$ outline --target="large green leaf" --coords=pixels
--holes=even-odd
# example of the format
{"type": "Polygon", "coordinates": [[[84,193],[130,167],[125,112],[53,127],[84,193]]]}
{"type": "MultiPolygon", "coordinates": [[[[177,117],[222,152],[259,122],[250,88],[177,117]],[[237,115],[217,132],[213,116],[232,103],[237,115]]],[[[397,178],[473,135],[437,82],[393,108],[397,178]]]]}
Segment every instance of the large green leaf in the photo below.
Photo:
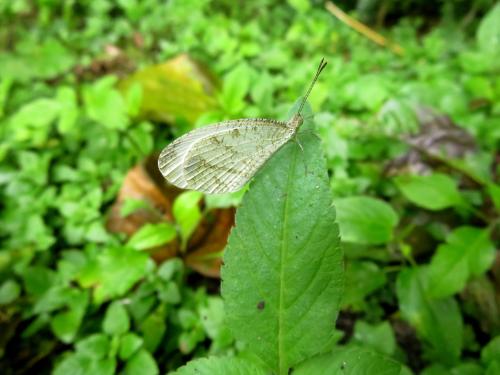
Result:
{"type": "Polygon", "coordinates": [[[393,230],[398,221],[398,216],[392,207],[384,201],[369,197],[357,196],[359,197],[348,197],[335,200],[335,204],[337,209],[337,219],[339,224],[341,236],[343,241],[365,244],[380,244],[385,243],[391,240],[393,234],[393,230]]]}
{"type": "Polygon", "coordinates": [[[265,375],[269,373],[263,369],[258,367],[252,363],[242,359],[230,357],[209,357],[195,360],[180,368],[169,375],[211,375],[215,374],[220,375],[265,375]]]}
{"type": "Polygon", "coordinates": [[[227,321],[237,338],[247,343],[269,368],[280,374],[287,374],[290,367],[311,356],[327,350],[333,338],[335,321],[341,296],[343,274],[342,267],[342,253],[339,247],[338,229],[335,220],[335,211],[332,204],[327,173],[319,139],[309,132],[299,136],[303,151],[296,142],[290,142],[274,155],[257,176],[244,198],[236,216],[236,227],[232,231],[226,251],[222,271],[222,292],[225,302],[227,321]]]}
{"type": "Polygon", "coordinates": [[[431,346],[431,355],[442,362],[448,364],[455,364],[458,360],[462,349],[463,331],[463,323],[459,308],[455,300],[450,298],[436,300],[429,297],[429,284],[428,269],[424,267],[403,269],[398,276],[397,283],[397,295],[402,316],[415,327],[420,336],[424,338],[431,346]]]}
{"type": "Polygon", "coordinates": [[[430,284],[431,287],[429,291],[432,297],[445,297],[450,296],[462,290],[470,276],[479,276],[488,270],[491,266],[495,257],[495,247],[489,238],[489,231],[478,228],[464,226],[453,231],[447,238],[447,243],[439,246],[437,252],[432,259],[429,270],[430,284]]]}
{"type": "Polygon", "coordinates": [[[306,361],[299,366],[293,373],[295,375],[321,375],[325,374],[334,375],[365,375],[369,374],[386,375],[399,375],[401,370],[401,365],[395,361],[378,353],[363,348],[351,347],[337,348],[334,352],[321,355],[306,361]]]}
{"type": "Polygon", "coordinates": [[[443,174],[436,173],[431,175],[425,176],[411,175],[401,176],[396,179],[396,184],[406,198],[418,206],[431,210],[439,210],[448,208],[462,204],[463,200],[458,189],[455,181],[450,177],[443,174]]]}

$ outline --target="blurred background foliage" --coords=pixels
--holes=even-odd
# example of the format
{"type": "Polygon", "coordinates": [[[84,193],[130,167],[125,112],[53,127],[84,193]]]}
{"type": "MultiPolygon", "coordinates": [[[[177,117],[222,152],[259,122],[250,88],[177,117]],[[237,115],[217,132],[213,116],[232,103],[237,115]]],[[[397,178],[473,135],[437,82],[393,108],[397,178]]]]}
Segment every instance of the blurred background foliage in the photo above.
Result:
{"type": "Polygon", "coordinates": [[[171,371],[190,359],[209,354],[245,354],[245,347],[234,341],[223,320],[223,307],[218,288],[220,257],[242,193],[211,197],[166,186],[156,170],[156,153],[172,139],[197,126],[224,119],[244,117],[284,118],[292,102],[301,95],[322,56],[330,62],[310,99],[327,159],[346,259],[347,279],[341,314],[337,322],[339,344],[368,346],[406,364],[405,373],[442,374],[500,374],[500,229],[500,5],[493,0],[425,1],[362,0],[334,3],[401,49],[377,45],[331,13],[323,1],[137,0],[14,0],[0,2],[0,363],[3,374],[43,373],[68,374],[155,374],[171,371]]]}

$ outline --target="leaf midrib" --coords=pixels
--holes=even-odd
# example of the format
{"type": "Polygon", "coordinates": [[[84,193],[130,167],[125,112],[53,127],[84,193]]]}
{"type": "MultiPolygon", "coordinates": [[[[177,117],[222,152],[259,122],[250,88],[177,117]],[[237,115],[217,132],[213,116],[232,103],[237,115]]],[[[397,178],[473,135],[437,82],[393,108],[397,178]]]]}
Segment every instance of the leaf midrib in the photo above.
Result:
{"type": "Polygon", "coordinates": [[[285,198],[285,202],[283,212],[283,224],[281,236],[281,240],[280,279],[280,292],[279,297],[278,320],[278,345],[279,367],[279,374],[287,374],[288,370],[285,358],[284,342],[284,334],[282,325],[283,323],[284,297],[284,290],[285,286],[284,279],[285,268],[284,265],[288,249],[287,232],[288,213],[290,198],[290,187],[292,182],[296,164],[297,152],[295,149],[294,152],[292,162],[289,171],[288,179],[286,188],[287,194],[285,198]]]}

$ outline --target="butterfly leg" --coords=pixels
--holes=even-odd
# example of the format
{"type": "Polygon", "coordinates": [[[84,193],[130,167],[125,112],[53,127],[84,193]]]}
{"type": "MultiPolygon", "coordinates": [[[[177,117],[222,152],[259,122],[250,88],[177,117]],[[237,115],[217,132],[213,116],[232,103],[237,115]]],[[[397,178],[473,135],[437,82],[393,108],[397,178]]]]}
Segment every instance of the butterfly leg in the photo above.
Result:
{"type": "Polygon", "coordinates": [[[303,153],[304,153],[304,149],[302,145],[298,136],[297,137],[296,135],[295,140],[302,152],[303,153]]]}

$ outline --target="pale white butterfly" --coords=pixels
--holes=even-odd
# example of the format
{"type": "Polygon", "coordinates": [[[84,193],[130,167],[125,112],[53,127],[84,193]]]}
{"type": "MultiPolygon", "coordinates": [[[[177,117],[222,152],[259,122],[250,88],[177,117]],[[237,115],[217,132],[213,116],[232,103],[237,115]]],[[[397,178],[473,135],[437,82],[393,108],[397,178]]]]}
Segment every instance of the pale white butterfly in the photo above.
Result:
{"type": "Polygon", "coordinates": [[[286,122],[269,119],[242,119],[225,121],[190,131],[167,146],[161,153],[158,160],[159,169],[168,182],[182,189],[189,189],[211,194],[233,192],[242,188],[271,156],[294,136],[303,122],[301,112],[308,97],[317,79],[327,63],[322,59],[314,77],[302,101],[296,114],[286,122]]]}

